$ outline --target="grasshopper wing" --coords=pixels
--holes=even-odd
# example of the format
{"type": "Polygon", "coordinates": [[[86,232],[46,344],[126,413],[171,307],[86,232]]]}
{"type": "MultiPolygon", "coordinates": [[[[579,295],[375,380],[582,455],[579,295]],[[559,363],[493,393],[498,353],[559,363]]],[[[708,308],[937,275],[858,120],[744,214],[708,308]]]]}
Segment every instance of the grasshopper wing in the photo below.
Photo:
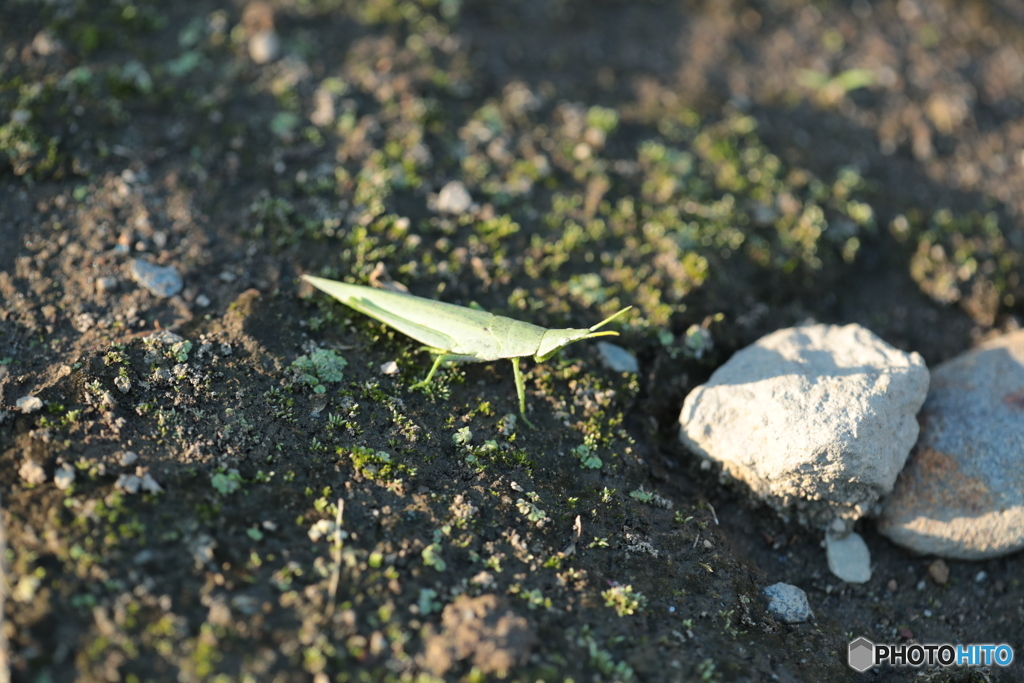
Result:
{"type": "Polygon", "coordinates": [[[353,309],[375,319],[432,348],[447,350],[452,348],[454,344],[453,338],[447,334],[424,324],[422,320],[415,319],[427,317],[419,313],[425,304],[436,304],[436,302],[411,295],[381,290],[304,275],[303,279],[353,309]]]}

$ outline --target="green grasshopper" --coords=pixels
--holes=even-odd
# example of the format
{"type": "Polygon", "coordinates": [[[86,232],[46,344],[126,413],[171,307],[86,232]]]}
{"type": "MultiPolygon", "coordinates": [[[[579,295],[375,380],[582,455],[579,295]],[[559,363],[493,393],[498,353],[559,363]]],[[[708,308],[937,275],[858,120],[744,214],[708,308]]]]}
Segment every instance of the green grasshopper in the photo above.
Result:
{"type": "Polygon", "coordinates": [[[303,275],[304,280],[348,306],[397,330],[425,345],[424,349],[437,357],[425,380],[409,387],[416,388],[427,385],[442,364],[448,362],[482,362],[508,358],[512,361],[521,414],[527,425],[534,426],[526,416],[525,385],[518,359],[532,355],[537,362],[543,362],[573,342],[598,337],[619,335],[616,331],[596,331],[633,307],[626,307],[589,329],[550,329],[477,310],[402,293],[349,284],[327,279],[303,275]]]}

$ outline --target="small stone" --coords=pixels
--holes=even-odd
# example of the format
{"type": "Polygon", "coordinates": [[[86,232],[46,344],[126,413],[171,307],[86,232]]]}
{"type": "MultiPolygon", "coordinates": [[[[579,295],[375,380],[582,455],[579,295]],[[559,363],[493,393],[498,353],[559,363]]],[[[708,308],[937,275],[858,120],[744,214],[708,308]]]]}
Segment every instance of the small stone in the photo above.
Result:
{"type": "Polygon", "coordinates": [[[830,533],[826,535],[826,550],[829,569],[835,576],[848,583],[865,583],[869,581],[872,574],[870,552],[862,537],[854,531],[842,537],[830,533]]]}
{"type": "Polygon", "coordinates": [[[32,460],[25,460],[19,469],[19,476],[27,483],[31,485],[40,485],[46,482],[47,478],[44,468],[39,464],[32,460]]]}
{"type": "Polygon", "coordinates": [[[334,97],[330,89],[322,85],[314,92],[314,110],[310,115],[310,121],[315,125],[321,127],[326,127],[330,125],[334,122],[336,114],[335,115],[334,97]]]}
{"type": "Polygon", "coordinates": [[[126,451],[120,455],[118,461],[121,466],[126,467],[133,465],[138,461],[139,457],[136,452],[130,451],[126,451]]]}
{"type": "Polygon", "coordinates": [[[472,203],[472,198],[465,186],[461,181],[451,181],[443,187],[439,193],[437,201],[437,209],[439,213],[460,214],[464,214],[470,207],[472,203]]]}
{"type": "Polygon", "coordinates": [[[1024,329],[993,339],[938,366],[933,373],[931,387],[920,415],[921,437],[883,508],[878,524],[879,531],[894,542],[919,553],[954,559],[975,560],[1001,556],[1024,549],[1024,329]]]}
{"type": "Polygon", "coordinates": [[[780,582],[767,587],[762,591],[769,599],[768,611],[778,620],[787,623],[801,623],[813,616],[806,593],[796,586],[780,582]]]}
{"type": "Polygon", "coordinates": [[[928,568],[928,572],[933,581],[938,585],[944,585],[948,582],[950,574],[950,569],[946,563],[940,558],[931,563],[931,564],[928,568]]]}
{"type": "Polygon", "coordinates": [[[134,474],[122,474],[115,482],[115,488],[123,491],[129,494],[133,495],[137,494],[142,483],[142,479],[134,474]]]}
{"type": "Polygon", "coordinates": [[[40,410],[43,406],[42,400],[35,396],[29,395],[17,399],[16,404],[17,408],[23,413],[29,414],[40,410]]]}
{"type": "Polygon", "coordinates": [[[44,29],[36,34],[33,39],[31,45],[33,50],[40,56],[45,57],[63,50],[63,45],[50,31],[44,29]]]}
{"type": "Polygon", "coordinates": [[[394,375],[399,372],[399,368],[397,362],[393,361],[389,361],[380,365],[380,370],[381,374],[388,375],[394,375]]]}
{"type": "Polygon", "coordinates": [[[66,490],[75,482],[76,474],[73,468],[66,464],[58,469],[54,475],[54,483],[57,488],[61,490],[66,490]]]}
{"type": "Polygon", "coordinates": [[[726,474],[747,483],[754,493],[785,515],[796,509],[798,522],[826,529],[840,519],[846,532],[891,489],[916,439],[919,430],[915,416],[925,397],[930,377],[921,356],[896,350],[860,325],[837,326],[816,324],[778,330],[733,355],[706,383],[688,394],[680,415],[680,439],[691,451],[722,464],[726,474]]]}
{"type": "Polygon", "coordinates": [[[622,347],[606,342],[598,342],[597,345],[599,352],[605,365],[615,372],[634,374],[638,374],[639,370],[639,366],[636,357],[631,353],[622,347]]]}
{"type": "Polygon", "coordinates": [[[129,378],[123,375],[119,375],[114,378],[114,383],[116,388],[122,393],[127,393],[131,388],[131,382],[129,378]]]}
{"type": "Polygon", "coordinates": [[[103,294],[115,291],[118,287],[119,281],[116,277],[107,276],[98,278],[95,281],[95,286],[97,293],[103,294]]]}
{"type": "Polygon", "coordinates": [[[273,28],[257,31],[248,41],[248,49],[251,59],[257,64],[266,64],[277,59],[280,53],[280,40],[276,32],[273,28]]]}
{"type": "Polygon", "coordinates": [[[199,294],[195,300],[196,305],[202,308],[210,307],[211,301],[205,294],[199,294]]]}
{"type": "Polygon", "coordinates": [[[147,471],[140,476],[136,473],[140,480],[140,487],[142,491],[153,494],[157,494],[163,492],[162,488],[147,471]]]}
{"type": "Polygon", "coordinates": [[[179,293],[183,287],[182,278],[174,267],[157,265],[142,259],[132,259],[130,267],[130,272],[133,279],[154,294],[164,298],[173,296],[179,293]]]}

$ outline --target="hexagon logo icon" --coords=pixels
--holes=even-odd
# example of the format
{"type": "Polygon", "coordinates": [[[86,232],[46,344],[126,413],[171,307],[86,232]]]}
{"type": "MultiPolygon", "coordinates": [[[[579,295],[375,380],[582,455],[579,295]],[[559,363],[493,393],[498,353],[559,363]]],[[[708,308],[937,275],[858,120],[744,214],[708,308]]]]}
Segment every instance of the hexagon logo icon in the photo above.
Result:
{"type": "Polygon", "coordinates": [[[859,672],[864,672],[874,664],[874,644],[870,641],[863,637],[859,637],[848,644],[848,663],[850,667],[859,672]]]}

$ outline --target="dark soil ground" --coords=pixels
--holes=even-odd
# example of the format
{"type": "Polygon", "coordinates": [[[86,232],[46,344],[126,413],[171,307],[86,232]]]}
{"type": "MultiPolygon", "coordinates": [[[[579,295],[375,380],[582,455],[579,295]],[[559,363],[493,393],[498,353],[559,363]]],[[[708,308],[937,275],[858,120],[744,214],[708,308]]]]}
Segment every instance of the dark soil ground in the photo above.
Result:
{"type": "Polygon", "coordinates": [[[735,351],[773,330],[805,320],[860,323],[934,366],[987,336],[1018,327],[1024,300],[1024,6],[1010,0],[631,2],[424,0],[286,0],[269,4],[4,0],[0,8],[0,485],[7,549],[4,624],[11,674],[16,681],[485,681],[790,681],[1023,680],[1024,669],[850,671],[846,643],[860,634],[876,642],[1008,642],[1024,657],[1024,557],[950,564],[948,582],[930,579],[931,557],[914,557],[862,526],[875,563],[871,582],[854,587],[830,576],[818,533],[785,522],[720,481],[677,443],[677,416],[684,396],[735,351]],[[520,420],[508,361],[448,368],[424,391],[408,390],[430,366],[411,341],[299,284],[303,272],[364,284],[388,276],[418,294],[554,327],[586,327],[631,304],[618,342],[639,358],[639,375],[612,372],[589,341],[541,365],[525,363],[532,430],[520,420]],[[761,590],[781,580],[806,590],[816,618],[795,626],[768,615],[761,590]],[[133,258],[175,268],[185,287],[167,297],[137,284],[130,271],[133,258]],[[474,203],[456,215],[442,212],[436,194],[453,179],[464,183],[474,203]],[[42,399],[35,413],[15,408],[25,395],[42,399]]]}

